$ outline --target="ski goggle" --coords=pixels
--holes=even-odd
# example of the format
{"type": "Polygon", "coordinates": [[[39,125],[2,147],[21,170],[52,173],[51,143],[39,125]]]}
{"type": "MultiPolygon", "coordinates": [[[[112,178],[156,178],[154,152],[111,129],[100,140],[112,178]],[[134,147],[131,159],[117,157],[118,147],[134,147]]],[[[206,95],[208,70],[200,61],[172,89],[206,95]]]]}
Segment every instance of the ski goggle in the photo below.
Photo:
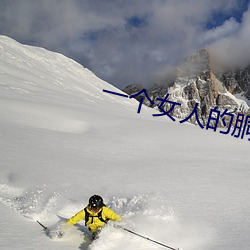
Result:
{"type": "Polygon", "coordinates": [[[96,212],[96,211],[100,210],[100,207],[93,205],[91,205],[89,206],[91,210],[96,212]]]}

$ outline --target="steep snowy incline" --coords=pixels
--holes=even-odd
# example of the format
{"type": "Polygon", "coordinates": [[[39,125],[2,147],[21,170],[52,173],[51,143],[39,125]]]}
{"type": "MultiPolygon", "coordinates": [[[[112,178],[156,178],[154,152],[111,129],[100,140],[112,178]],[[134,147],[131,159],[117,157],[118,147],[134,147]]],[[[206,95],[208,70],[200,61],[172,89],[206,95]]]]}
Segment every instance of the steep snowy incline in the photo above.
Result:
{"type": "Polygon", "coordinates": [[[36,127],[44,127],[48,129],[77,133],[88,128],[86,122],[73,118],[79,114],[72,112],[75,107],[80,105],[82,110],[93,110],[101,108],[104,102],[113,105],[125,104],[128,108],[135,107],[136,103],[134,100],[118,99],[111,96],[103,95],[102,90],[105,88],[112,91],[120,92],[120,91],[97,77],[91,72],[72,60],[60,54],[50,52],[40,48],[21,45],[15,41],[7,37],[1,36],[0,43],[0,70],[1,76],[0,80],[1,94],[1,108],[2,114],[7,106],[8,108],[8,114],[2,115],[2,119],[14,120],[27,125],[32,125],[36,127]],[[21,106],[22,111],[16,109],[21,106]],[[28,118],[32,117],[32,121],[28,118]]]}
{"type": "Polygon", "coordinates": [[[163,248],[108,225],[102,232],[99,239],[91,244],[84,234],[84,223],[72,228],[62,240],[51,240],[42,232],[42,228],[36,223],[37,219],[52,227],[59,221],[58,215],[68,218],[85,206],[90,195],[96,193],[102,195],[107,205],[123,216],[122,225],[141,234],[174,247],[181,247],[185,250],[233,250],[237,249],[248,250],[250,245],[249,235],[250,201],[249,143],[247,137],[243,139],[204,129],[192,125],[170,120],[167,116],[153,117],[158,111],[145,107],[137,114],[138,102],[131,99],[104,93],[103,89],[121,93],[118,89],[103,81],[82,66],[62,55],[39,48],[22,45],[9,38],[1,36],[0,41],[0,209],[2,216],[0,228],[4,232],[0,237],[0,248],[7,249],[41,249],[124,250],[139,249],[150,250],[163,248]],[[8,241],[11,234],[18,235],[13,241],[8,241]]]}

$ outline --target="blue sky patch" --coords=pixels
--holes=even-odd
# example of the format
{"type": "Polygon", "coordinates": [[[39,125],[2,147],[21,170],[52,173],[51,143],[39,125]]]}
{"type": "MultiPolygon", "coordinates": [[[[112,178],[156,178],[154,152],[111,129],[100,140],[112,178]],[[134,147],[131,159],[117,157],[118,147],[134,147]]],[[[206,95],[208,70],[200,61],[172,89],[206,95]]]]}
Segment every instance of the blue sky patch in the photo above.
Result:
{"type": "Polygon", "coordinates": [[[232,10],[232,12],[228,13],[223,12],[223,10],[219,11],[215,11],[212,15],[209,21],[205,24],[206,29],[212,29],[222,25],[225,21],[231,19],[229,18],[233,18],[239,23],[241,23],[244,12],[247,11],[249,2],[249,0],[239,0],[237,9],[232,10]]]}
{"type": "Polygon", "coordinates": [[[126,19],[127,23],[127,25],[131,27],[138,28],[146,25],[147,23],[147,19],[145,17],[141,17],[134,15],[136,16],[132,16],[126,19]]]}

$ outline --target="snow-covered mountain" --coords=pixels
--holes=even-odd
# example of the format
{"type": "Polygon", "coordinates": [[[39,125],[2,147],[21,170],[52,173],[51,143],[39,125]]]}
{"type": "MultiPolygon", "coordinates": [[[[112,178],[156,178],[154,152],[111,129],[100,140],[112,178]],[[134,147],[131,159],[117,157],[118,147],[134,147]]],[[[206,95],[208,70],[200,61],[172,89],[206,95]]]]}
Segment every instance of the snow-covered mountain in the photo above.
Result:
{"type": "Polygon", "coordinates": [[[189,123],[180,124],[178,120],[174,122],[166,116],[156,117],[151,115],[160,113],[156,110],[142,106],[141,113],[137,114],[138,102],[132,99],[103,92],[103,89],[118,93],[123,93],[97,77],[91,72],[65,56],[39,48],[22,45],[8,37],[0,36],[0,45],[0,202],[1,220],[0,249],[76,249],[89,250],[119,249],[124,250],[139,249],[150,250],[163,248],[158,245],[109,225],[102,231],[99,238],[92,244],[84,234],[84,222],[68,230],[62,239],[49,239],[35,220],[41,221],[52,229],[59,220],[58,215],[67,218],[79,211],[87,204],[89,196],[96,193],[102,195],[106,204],[122,216],[123,226],[145,236],[175,248],[180,247],[186,250],[207,250],[218,249],[222,250],[249,249],[250,181],[248,146],[248,134],[242,139],[217,131],[202,129],[189,123]]]}
{"type": "MultiPolygon", "coordinates": [[[[150,107],[157,107],[162,103],[157,101],[157,97],[163,99],[169,93],[168,101],[176,102],[182,105],[175,107],[171,114],[173,116],[182,119],[184,119],[191,114],[197,104],[197,115],[201,123],[205,126],[210,123],[209,119],[210,113],[216,106],[220,114],[227,112],[233,115],[232,127],[234,127],[237,122],[238,114],[247,116],[250,115],[249,100],[249,78],[249,68],[227,71],[222,72],[216,69],[210,54],[208,50],[204,49],[187,58],[178,68],[176,78],[172,84],[166,84],[156,85],[146,91],[151,99],[155,102],[153,104],[145,98],[144,104],[150,107]]],[[[226,126],[223,123],[222,119],[219,120],[218,127],[227,127],[229,126],[231,117],[225,117],[226,122],[226,126]]],[[[136,85],[131,85],[124,89],[124,91],[130,94],[133,92],[136,85]]],[[[172,103],[166,103],[161,106],[166,111],[171,109],[172,103]]],[[[195,117],[190,120],[192,123],[197,124],[195,117]]],[[[140,85],[140,89],[144,88],[140,85]]]]}

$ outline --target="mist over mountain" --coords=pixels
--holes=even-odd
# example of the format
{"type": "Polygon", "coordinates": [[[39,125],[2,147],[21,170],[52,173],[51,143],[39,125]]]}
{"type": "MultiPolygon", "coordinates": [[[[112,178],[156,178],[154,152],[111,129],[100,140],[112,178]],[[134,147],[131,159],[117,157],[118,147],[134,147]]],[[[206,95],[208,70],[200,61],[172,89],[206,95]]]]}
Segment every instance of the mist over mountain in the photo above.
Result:
{"type": "MultiPolygon", "coordinates": [[[[174,80],[163,83],[156,83],[153,87],[147,88],[147,92],[150,98],[155,103],[153,104],[144,97],[144,104],[151,107],[157,107],[160,103],[156,98],[163,98],[169,93],[168,101],[176,102],[182,105],[175,107],[171,114],[172,115],[177,118],[183,119],[189,115],[194,109],[197,102],[198,104],[197,113],[204,126],[207,124],[211,108],[212,109],[217,107],[220,112],[228,111],[235,116],[231,126],[234,126],[236,122],[238,114],[249,115],[250,113],[249,105],[250,101],[250,65],[243,67],[239,65],[238,67],[218,64],[218,62],[213,56],[214,54],[208,49],[203,49],[188,57],[176,70],[176,76],[174,80]]],[[[140,86],[137,90],[145,88],[143,85],[132,85],[127,87],[123,90],[129,94],[135,93],[136,86],[140,86]]],[[[166,103],[161,106],[165,111],[170,110],[172,104],[166,103]]],[[[191,119],[191,123],[196,123],[196,119],[191,119]]],[[[218,126],[223,126],[220,120],[218,126]]],[[[138,100],[141,99],[139,95],[138,100]]]]}

